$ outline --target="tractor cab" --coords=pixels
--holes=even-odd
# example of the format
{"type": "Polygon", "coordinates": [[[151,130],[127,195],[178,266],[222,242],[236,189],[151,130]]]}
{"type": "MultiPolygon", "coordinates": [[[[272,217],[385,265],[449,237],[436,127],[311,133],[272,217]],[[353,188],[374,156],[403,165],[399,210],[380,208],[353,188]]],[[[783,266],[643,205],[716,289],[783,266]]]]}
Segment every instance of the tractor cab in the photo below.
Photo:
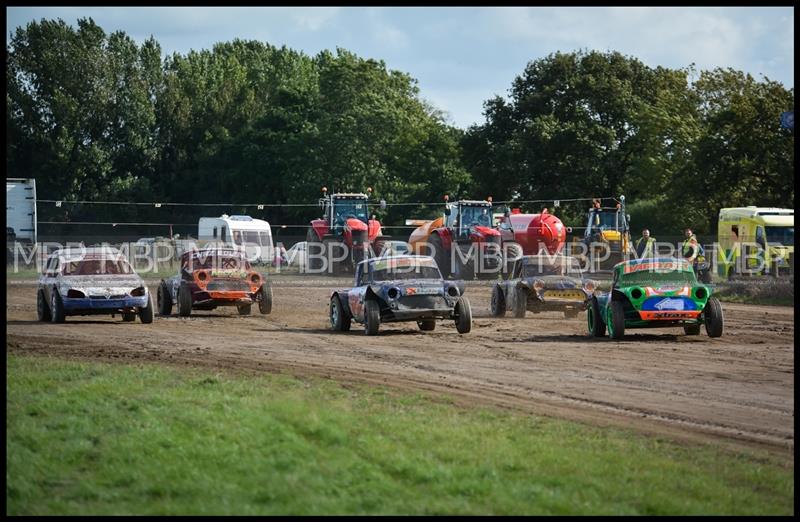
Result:
{"type": "MultiPolygon", "coordinates": [[[[369,221],[368,206],[368,195],[361,193],[341,193],[323,197],[319,200],[319,204],[324,210],[324,218],[333,233],[341,234],[349,219],[356,219],[367,225],[369,221]]],[[[323,192],[328,193],[324,189],[323,192]]]]}
{"type": "Polygon", "coordinates": [[[455,203],[447,203],[445,209],[445,226],[455,232],[458,238],[468,238],[474,226],[492,227],[492,205],[490,201],[459,201],[455,203]]]}
{"type": "Polygon", "coordinates": [[[613,207],[602,207],[599,200],[595,200],[588,213],[588,220],[585,232],[584,237],[590,240],[599,235],[605,240],[618,241],[624,236],[629,233],[629,225],[630,217],[625,214],[624,196],[621,196],[620,201],[613,207]]]}

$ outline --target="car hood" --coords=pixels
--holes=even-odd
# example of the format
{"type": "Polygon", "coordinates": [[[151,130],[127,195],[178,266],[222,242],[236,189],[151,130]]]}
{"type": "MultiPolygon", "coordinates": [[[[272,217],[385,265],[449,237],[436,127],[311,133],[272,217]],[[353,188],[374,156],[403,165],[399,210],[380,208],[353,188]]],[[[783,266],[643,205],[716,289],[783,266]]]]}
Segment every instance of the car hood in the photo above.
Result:
{"type": "Polygon", "coordinates": [[[543,282],[546,289],[555,290],[578,289],[583,288],[583,283],[581,279],[575,277],[552,275],[547,276],[526,277],[523,280],[527,285],[532,287],[535,281],[539,280],[543,282]]]}
{"type": "Polygon", "coordinates": [[[459,291],[459,295],[463,295],[464,291],[464,281],[450,281],[423,279],[416,279],[408,280],[382,281],[371,286],[373,290],[376,294],[380,290],[388,291],[391,287],[400,289],[403,295],[444,295],[446,287],[455,286],[459,291]]]}

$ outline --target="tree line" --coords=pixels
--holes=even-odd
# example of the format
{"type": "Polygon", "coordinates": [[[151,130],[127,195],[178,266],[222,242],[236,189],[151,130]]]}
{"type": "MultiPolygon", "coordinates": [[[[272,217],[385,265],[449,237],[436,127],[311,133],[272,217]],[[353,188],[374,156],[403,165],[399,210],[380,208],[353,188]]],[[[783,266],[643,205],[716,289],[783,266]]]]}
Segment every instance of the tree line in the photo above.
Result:
{"type": "MultiPolygon", "coordinates": [[[[702,232],[712,231],[720,207],[744,205],[793,206],[794,132],[780,127],[780,113],[793,109],[794,91],[766,78],[759,81],[740,71],[654,68],[619,52],[575,51],[532,60],[511,85],[508,98],[497,96],[484,103],[485,122],[463,130],[448,124],[444,113],[425,101],[414,78],[406,73],[388,69],[383,61],[362,58],[346,50],[323,51],[315,56],[257,41],[236,40],[215,44],[212,49],[163,56],[159,43],[151,37],[140,45],[122,31],[108,34],[91,19],[81,19],[75,28],[60,20],[40,20],[14,30],[7,48],[7,177],[35,177],[40,198],[74,200],[314,204],[323,185],[332,190],[361,192],[371,186],[377,197],[395,203],[441,200],[441,196],[522,200],[625,194],[635,222],[659,233],[690,224],[702,232]]],[[[164,210],[138,206],[71,205],[48,209],[39,219],[142,221],[164,218],[164,210]]],[[[304,223],[319,214],[315,208],[282,206],[248,214],[284,223],[304,223]]],[[[389,207],[378,216],[392,225],[406,218],[431,216],[437,208],[389,207]]],[[[208,211],[190,207],[169,207],[169,219],[191,221],[208,211]]],[[[564,206],[565,221],[579,220],[580,209],[564,206]]]]}

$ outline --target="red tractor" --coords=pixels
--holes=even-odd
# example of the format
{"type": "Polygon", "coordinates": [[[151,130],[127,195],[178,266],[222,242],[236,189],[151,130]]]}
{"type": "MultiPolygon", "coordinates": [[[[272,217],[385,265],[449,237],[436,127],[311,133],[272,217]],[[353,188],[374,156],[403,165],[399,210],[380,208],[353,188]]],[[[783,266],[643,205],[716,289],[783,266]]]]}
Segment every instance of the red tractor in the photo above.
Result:
{"type": "Polygon", "coordinates": [[[433,255],[444,277],[454,274],[460,278],[472,279],[475,275],[496,278],[503,267],[502,263],[501,236],[499,231],[493,227],[491,198],[483,201],[472,201],[464,200],[449,204],[449,197],[445,196],[445,215],[432,221],[408,220],[407,224],[419,226],[411,234],[408,241],[412,252],[418,254],[433,255]]]}
{"type": "MultiPolygon", "coordinates": [[[[323,196],[319,201],[320,206],[324,211],[323,217],[312,221],[307,233],[307,248],[308,260],[305,271],[312,273],[328,272],[337,273],[352,271],[359,262],[370,257],[371,253],[380,254],[384,241],[389,238],[383,235],[380,222],[369,216],[368,202],[372,189],[368,188],[366,193],[339,193],[328,195],[327,188],[322,187],[323,196]]],[[[380,208],[385,208],[385,204],[382,200],[380,208]]]]}

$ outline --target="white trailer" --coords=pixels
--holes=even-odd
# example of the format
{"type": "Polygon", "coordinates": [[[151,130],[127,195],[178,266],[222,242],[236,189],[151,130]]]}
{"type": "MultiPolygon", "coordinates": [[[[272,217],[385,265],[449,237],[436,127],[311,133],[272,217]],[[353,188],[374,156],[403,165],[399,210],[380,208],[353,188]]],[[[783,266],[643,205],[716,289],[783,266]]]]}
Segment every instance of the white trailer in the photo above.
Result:
{"type": "Polygon", "coordinates": [[[13,178],[7,178],[7,241],[17,241],[22,243],[35,244],[37,239],[36,194],[35,179],[13,178]]]}
{"type": "Polygon", "coordinates": [[[225,214],[219,217],[201,217],[198,226],[198,245],[218,244],[219,245],[243,250],[251,262],[272,264],[274,257],[274,248],[270,225],[266,221],[243,215],[237,215],[229,216],[225,214]]]}

